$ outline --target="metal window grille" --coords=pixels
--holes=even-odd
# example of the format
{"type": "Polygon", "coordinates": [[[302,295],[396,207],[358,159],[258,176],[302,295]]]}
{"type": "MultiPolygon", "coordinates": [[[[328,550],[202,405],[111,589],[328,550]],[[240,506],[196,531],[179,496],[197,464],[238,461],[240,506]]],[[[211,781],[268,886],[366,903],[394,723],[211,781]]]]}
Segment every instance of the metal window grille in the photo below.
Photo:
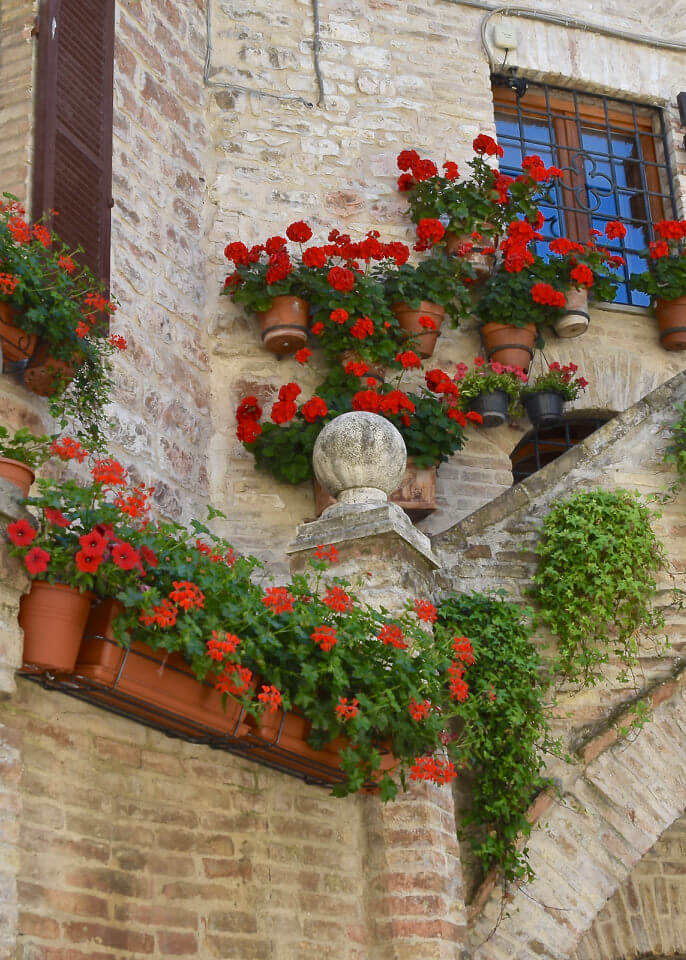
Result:
{"type": "MultiPolygon", "coordinates": [[[[520,98],[509,88],[509,77],[493,77],[497,138],[505,152],[500,164],[502,172],[515,177],[521,170],[521,160],[526,155],[537,154],[549,165],[561,167],[565,178],[541,194],[539,205],[546,219],[542,232],[547,241],[562,235],[581,241],[588,239],[590,228],[603,231],[608,221],[620,219],[628,229],[625,239],[606,241],[608,247],[626,259],[618,273],[620,283],[615,302],[646,306],[650,298],[630,288],[629,274],[644,271],[646,262],[639,254],[654,237],[653,222],[677,217],[673,175],[669,162],[664,111],[611,97],[582,94],[566,88],[530,83],[520,98]]],[[[540,243],[539,252],[545,256],[547,242],[540,243]]]]}
{"type": "Polygon", "coordinates": [[[513,480],[513,485],[525,479],[579,443],[609,420],[610,416],[596,416],[589,418],[569,418],[556,427],[532,431],[524,437],[511,453],[513,480]]]}

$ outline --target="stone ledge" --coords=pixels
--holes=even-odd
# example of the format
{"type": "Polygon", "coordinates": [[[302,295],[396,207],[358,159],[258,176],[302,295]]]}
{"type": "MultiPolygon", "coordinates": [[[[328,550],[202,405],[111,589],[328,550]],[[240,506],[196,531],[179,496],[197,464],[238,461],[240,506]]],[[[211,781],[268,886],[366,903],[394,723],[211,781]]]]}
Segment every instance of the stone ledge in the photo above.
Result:
{"type": "Polygon", "coordinates": [[[686,371],[682,371],[658,387],[635,404],[616,416],[580,443],[525,480],[505,491],[496,498],[450,528],[431,537],[434,547],[465,545],[468,537],[479,534],[485,529],[528,506],[550,489],[560,479],[595,458],[614,443],[620,440],[656,412],[673,408],[676,404],[686,400],[686,371]]]}

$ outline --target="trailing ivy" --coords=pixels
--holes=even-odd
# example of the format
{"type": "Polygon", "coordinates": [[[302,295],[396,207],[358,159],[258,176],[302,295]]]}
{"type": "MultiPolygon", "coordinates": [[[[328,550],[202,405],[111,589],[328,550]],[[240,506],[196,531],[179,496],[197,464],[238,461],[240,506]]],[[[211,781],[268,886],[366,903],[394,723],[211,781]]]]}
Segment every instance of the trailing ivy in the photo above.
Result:
{"type": "Polygon", "coordinates": [[[656,592],[656,573],[664,565],[664,551],[650,526],[651,513],[635,493],[622,490],[612,491],[594,490],[579,493],[555,504],[544,520],[542,539],[537,549],[540,561],[531,592],[540,607],[539,619],[558,637],[559,646],[555,672],[565,679],[586,686],[595,684],[601,677],[599,668],[609,661],[610,654],[617,656],[625,668],[618,677],[626,682],[638,661],[638,636],[660,629],[663,620],[651,605],[656,592]]]}
{"type": "Polygon", "coordinates": [[[452,595],[441,603],[435,631],[439,642],[449,641],[455,634],[463,634],[471,639],[475,661],[468,671],[470,696],[458,709],[464,725],[457,739],[458,750],[453,752],[457,766],[460,761],[474,775],[472,805],[463,817],[462,828],[476,827],[469,834],[474,851],[485,869],[498,865],[506,882],[519,879],[534,879],[526,845],[520,849],[519,838],[528,836],[531,828],[525,814],[534,797],[549,782],[541,776],[544,751],[557,752],[557,745],[551,738],[545,712],[546,685],[541,675],[541,659],[531,639],[530,611],[504,599],[504,590],[495,595],[452,595]]]}
{"type": "Polygon", "coordinates": [[[679,486],[686,483],[686,402],[678,405],[676,409],[679,415],[678,419],[670,426],[671,441],[666,450],[664,458],[665,462],[674,463],[677,469],[679,486]]]}

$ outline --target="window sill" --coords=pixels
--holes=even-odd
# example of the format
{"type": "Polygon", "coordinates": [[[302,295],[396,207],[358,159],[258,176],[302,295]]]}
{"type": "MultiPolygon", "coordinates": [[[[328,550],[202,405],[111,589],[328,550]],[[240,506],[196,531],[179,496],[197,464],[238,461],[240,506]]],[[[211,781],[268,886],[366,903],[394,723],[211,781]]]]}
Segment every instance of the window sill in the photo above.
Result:
{"type": "Polygon", "coordinates": [[[642,316],[653,316],[652,308],[633,305],[613,303],[601,301],[597,303],[593,302],[590,305],[590,309],[595,310],[614,312],[627,313],[642,316]]]}

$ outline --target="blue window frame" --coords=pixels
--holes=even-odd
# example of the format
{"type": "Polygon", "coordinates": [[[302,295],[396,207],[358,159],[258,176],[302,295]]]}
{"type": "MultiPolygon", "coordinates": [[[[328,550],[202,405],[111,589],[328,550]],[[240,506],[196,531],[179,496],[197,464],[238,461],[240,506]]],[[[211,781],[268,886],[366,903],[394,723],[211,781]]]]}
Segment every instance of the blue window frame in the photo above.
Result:
{"type": "MultiPolygon", "coordinates": [[[[626,264],[619,272],[620,283],[615,302],[645,306],[650,302],[647,296],[629,288],[629,274],[645,270],[645,262],[638,253],[654,238],[653,223],[677,216],[672,173],[668,160],[663,111],[606,96],[592,96],[549,85],[528,83],[525,92],[519,97],[509,85],[509,78],[493,77],[495,115],[498,140],[505,152],[499,168],[511,177],[520,174],[522,157],[531,154],[538,154],[546,164],[561,167],[566,175],[542,195],[539,204],[545,218],[542,232],[547,241],[562,235],[582,242],[588,239],[591,227],[604,232],[607,221],[620,219],[628,229],[625,239],[608,241],[606,245],[625,258],[626,264]]],[[[547,243],[539,244],[539,252],[545,256],[547,243]]]]}

